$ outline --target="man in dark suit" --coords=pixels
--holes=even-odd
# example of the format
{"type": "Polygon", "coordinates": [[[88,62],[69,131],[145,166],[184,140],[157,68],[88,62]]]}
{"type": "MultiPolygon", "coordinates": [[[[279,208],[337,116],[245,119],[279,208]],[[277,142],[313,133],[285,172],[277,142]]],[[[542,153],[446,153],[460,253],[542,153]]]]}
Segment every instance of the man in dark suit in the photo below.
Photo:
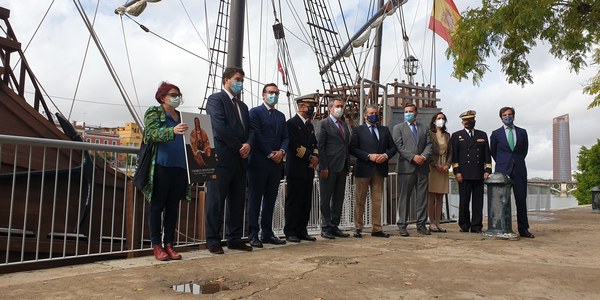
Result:
{"type": "Polygon", "coordinates": [[[421,234],[426,235],[431,235],[430,231],[426,228],[428,201],[427,203],[429,166],[427,162],[431,154],[432,149],[428,126],[416,121],[418,114],[418,108],[413,104],[407,104],[404,108],[404,122],[395,125],[393,129],[393,138],[399,154],[396,169],[398,174],[399,194],[399,203],[397,209],[397,223],[401,236],[409,236],[407,229],[407,223],[409,215],[410,199],[414,189],[416,189],[416,195],[415,202],[417,231],[421,234]]]}
{"type": "Polygon", "coordinates": [[[461,232],[466,232],[481,233],[483,227],[482,222],[484,182],[491,173],[491,158],[487,134],[482,131],[474,129],[476,123],[475,118],[476,112],[472,110],[464,111],[460,116],[464,129],[454,132],[451,137],[453,170],[457,182],[459,186],[459,219],[458,223],[461,232]],[[470,202],[473,210],[472,217],[469,208],[470,202]]]}
{"type": "Polygon", "coordinates": [[[362,237],[363,223],[363,218],[367,193],[370,187],[371,208],[372,212],[372,229],[371,236],[388,238],[389,234],[384,232],[381,223],[381,205],[383,197],[383,188],[384,178],[388,176],[388,161],[396,154],[397,150],[388,127],[379,125],[379,110],[376,104],[366,106],[364,113],[365,123],[357,127],[352,131],[351,140],[349,148],[350,153],[357,158],[354,171],[356,191],[354,217],[355,223],[355,230],[354,237],[358,238],[362,237]]]}
{"type": "Polygon", "coordinates": [[[254,134],[251,125],[247,106],[239,98],[243,88],[244,72],[241,68],[227,67],[223,73],[223,90],[209,96],[206,107],[207,113],[211,116],[211,120],[216,152],[218,160],[216,171],[217,179],[207,183],[206,214],[206,242],[208,250],[212,253],[222,254],[221,239],[222,220],[225,201],[227,201],[227,209],[225,218],[226,228],[227,248],[248,251],[253,248],[242,241],[245,198],[247,160],[254,142],[254,134]]]}
{"type": "Polygon", "coordinates": [[[517,213],[518,230],[521,237],[534,238],[534,235],[528,230],[529,226],[527,214],[527,170],[525,162],[525,158],[528,152],[528,136],[525,129],[513,125],[515,113],[514,108],[510,107],[502,107],[499,112],[500,118],[504,125],[500,128],[493,131],[490,138],[490,152],[496,163],[495,168],[495,172],[507,175],[511,178],[517,213]]]}
{"type": "Polygon", "coordinates": [[[338,227],[341,219],[341,215],[345,193],[346,179],[349,169],[349,156],[348,147],[350,138],[348,126],[341,120],[345,105],[344,101],[338,98],[330,98],[328,105],[330,115],[321,121],[318,136],[319,161],[320,179],[319,183],[320,191],[320,204],[322,237],[329,239],[333,239],[336,237],[349,237],[349,234],[343,233],[338,227]]]}
{"type": "Polygon", "coordinates": [[[249,232],[248,236],[252,247],[262,248],[264,243],[277,244],[275,245],[286,244],[285,240],[281,240],[275,236],[272,229],[273,213],[283,169],[283,158],[288,148],[288,132],[284,114],[274,107],[278,102],[279,90],[276,84],[270,83],[264,86],[262,95],[264,104],[253,108],[249,111],[251,126],[255,134],[254,151],[250,152],[248,175],[248,216],[249,232]],[[258,236],[259,230],[263,232],[260,240],[258,236]]]}
{"type": "Polygon", "coordinates": [[[307,234],[307,227],[310,217],[315,170],[318,164],[318,150],[314,127],[310,121],[314,113],[316,102],[313,98],[297,98],[298,114],[287,121],[288,134],[289,138],[288,154],[286,160],[286,168],[287,194],[285,204],[285,221],[284,232],[287,241],[296,243],[302,240],[313,241],[317,239],[307,234]]]}

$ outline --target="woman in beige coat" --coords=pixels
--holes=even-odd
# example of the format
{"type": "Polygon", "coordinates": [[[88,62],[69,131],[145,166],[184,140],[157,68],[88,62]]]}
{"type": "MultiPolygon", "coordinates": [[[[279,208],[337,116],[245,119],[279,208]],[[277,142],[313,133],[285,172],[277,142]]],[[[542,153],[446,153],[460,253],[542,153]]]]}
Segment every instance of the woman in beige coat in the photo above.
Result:
{"type": "Polygon", "coordinates": [[[443,196],[449,192],[449,170],[451,163],[452,151],[450,141],[450,135],[446,129],[446,122],[447,120],[446,115],[440,112],[432,117],[430,125],[430,138],[432,145],[432,152],[430,161],[429,184],[428,212],[430,223],[430,232],[446,232],[446,230],[440,226],[441,214],[442,214],[443,196]]]}

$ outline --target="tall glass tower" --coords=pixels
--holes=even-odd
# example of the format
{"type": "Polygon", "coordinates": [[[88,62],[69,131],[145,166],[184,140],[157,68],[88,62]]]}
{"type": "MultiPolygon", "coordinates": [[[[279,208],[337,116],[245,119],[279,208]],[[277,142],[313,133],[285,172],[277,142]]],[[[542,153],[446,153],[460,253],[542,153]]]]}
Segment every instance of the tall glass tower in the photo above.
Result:
{"type": "Polygon", "coordinates": [[[569,114],[564,115],[553,118],[552,130],[553,138],[553,180],[564,182],[572,180],[571,171],[570,137],[569,122],[569,114]]]}

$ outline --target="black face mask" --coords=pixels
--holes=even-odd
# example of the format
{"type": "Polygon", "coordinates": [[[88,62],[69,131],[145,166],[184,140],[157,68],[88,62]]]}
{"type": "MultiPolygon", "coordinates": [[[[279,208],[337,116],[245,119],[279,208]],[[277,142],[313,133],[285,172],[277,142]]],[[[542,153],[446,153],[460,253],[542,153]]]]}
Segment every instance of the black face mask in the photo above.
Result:
{"type": "Polygon", "coordinates": [[[470,121],[465,121],[464,124],[465,128],[470,130],[474,128],[476,123],[476,121],[474,120],[470,121]]]}

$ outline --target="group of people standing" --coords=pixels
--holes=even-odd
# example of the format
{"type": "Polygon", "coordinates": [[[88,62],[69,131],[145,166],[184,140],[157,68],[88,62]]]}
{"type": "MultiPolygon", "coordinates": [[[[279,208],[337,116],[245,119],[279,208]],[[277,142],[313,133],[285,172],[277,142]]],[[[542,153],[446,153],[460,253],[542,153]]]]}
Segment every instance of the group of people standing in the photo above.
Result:
{"type": "MultiPolygon", "coordinates": [[[[298,113],[286,122],[284,114],[276,109],[280,91],[275,83],[266,84],[262,91],[263,104],[250,109],[239,99],[245,75],[243,69],[230,67],[223,72],[223,90],[208,97],[206,111],[211,117],[215,151],[217,156],[216,179],[206,183],[205,217],[206,245],[209,252],[216,254],[224,253],[221,242],[224,231],[227,248],[245,251],[263,247],[264,243],[279,245],[287,242],[316,241],[307,231],[311,208],[315,170],[319,178],[321,237],[329,239],[350,237],[339,228],[350,165],[350,155],[357,157],[354,169],[356,192],[354,212],[355,227],[354,238],[363,237],[363,219],[367,194],[370,190],[372,221],[371,236],[387,238],[389,233],[384,232],[381,223],[381,209],[384,179],[388,174],[388,161],[398,153],[396,168],[399,187],[397,221],[401,236],[409,236],[407,225],[411,195],[415,192],[417,233],[446,232],[440,225],[443,195],[448,193],[450,167],[454,172],[460,191],[459,224],[461,232],[482,232],[483,181],[491,174],[491,155],[496,161],[496,171],[509,175],[513,181],[518,214],[519,233],[525,237],[534,237],[528,230],[526,202],[526,170],[524,161],[528,148],[526,131],[513,125],[514,108],[501,108],[500,116],[505,125],[492,133],[490,146],[486,133],[474,129],[475,111],[468,111],[460,115],[465,128],[450,135],[446,130],[446,116],[441,112],[433,116],[429,127],[417,122],[418,108],[410,103],[404,106],[404,121],[391,130],[380,123],[378,106],[370,105],[364,108],[364,124],[351,130],[343,119],[345,103],[341,98],[331,98],[328,103],[329,115],[318,124],[318,135],[311,121],[317,102],[311,98],[297,98],[298,113]],[[285,205],[285,240],[278,238],[272,230],[273,211],[284,169],[287,182],[285,205]],[[248,189],[247,216],[249,245],[242,240],[247,185],[248,189]],[[472,217],[468,207],[472,199],[472,217]]],[[[182,101],[178,86],[162,82],[155,96],[160,105],[149,108],[144,117],[146,142],[158,142],[145,192],[151,201],[149,223],[154,257],[159,260],[182,259],[172,247],[179,199],[191,199],[187,178],[182,137],[188,129],[180,120],[177,108],[182,101]]]]}

